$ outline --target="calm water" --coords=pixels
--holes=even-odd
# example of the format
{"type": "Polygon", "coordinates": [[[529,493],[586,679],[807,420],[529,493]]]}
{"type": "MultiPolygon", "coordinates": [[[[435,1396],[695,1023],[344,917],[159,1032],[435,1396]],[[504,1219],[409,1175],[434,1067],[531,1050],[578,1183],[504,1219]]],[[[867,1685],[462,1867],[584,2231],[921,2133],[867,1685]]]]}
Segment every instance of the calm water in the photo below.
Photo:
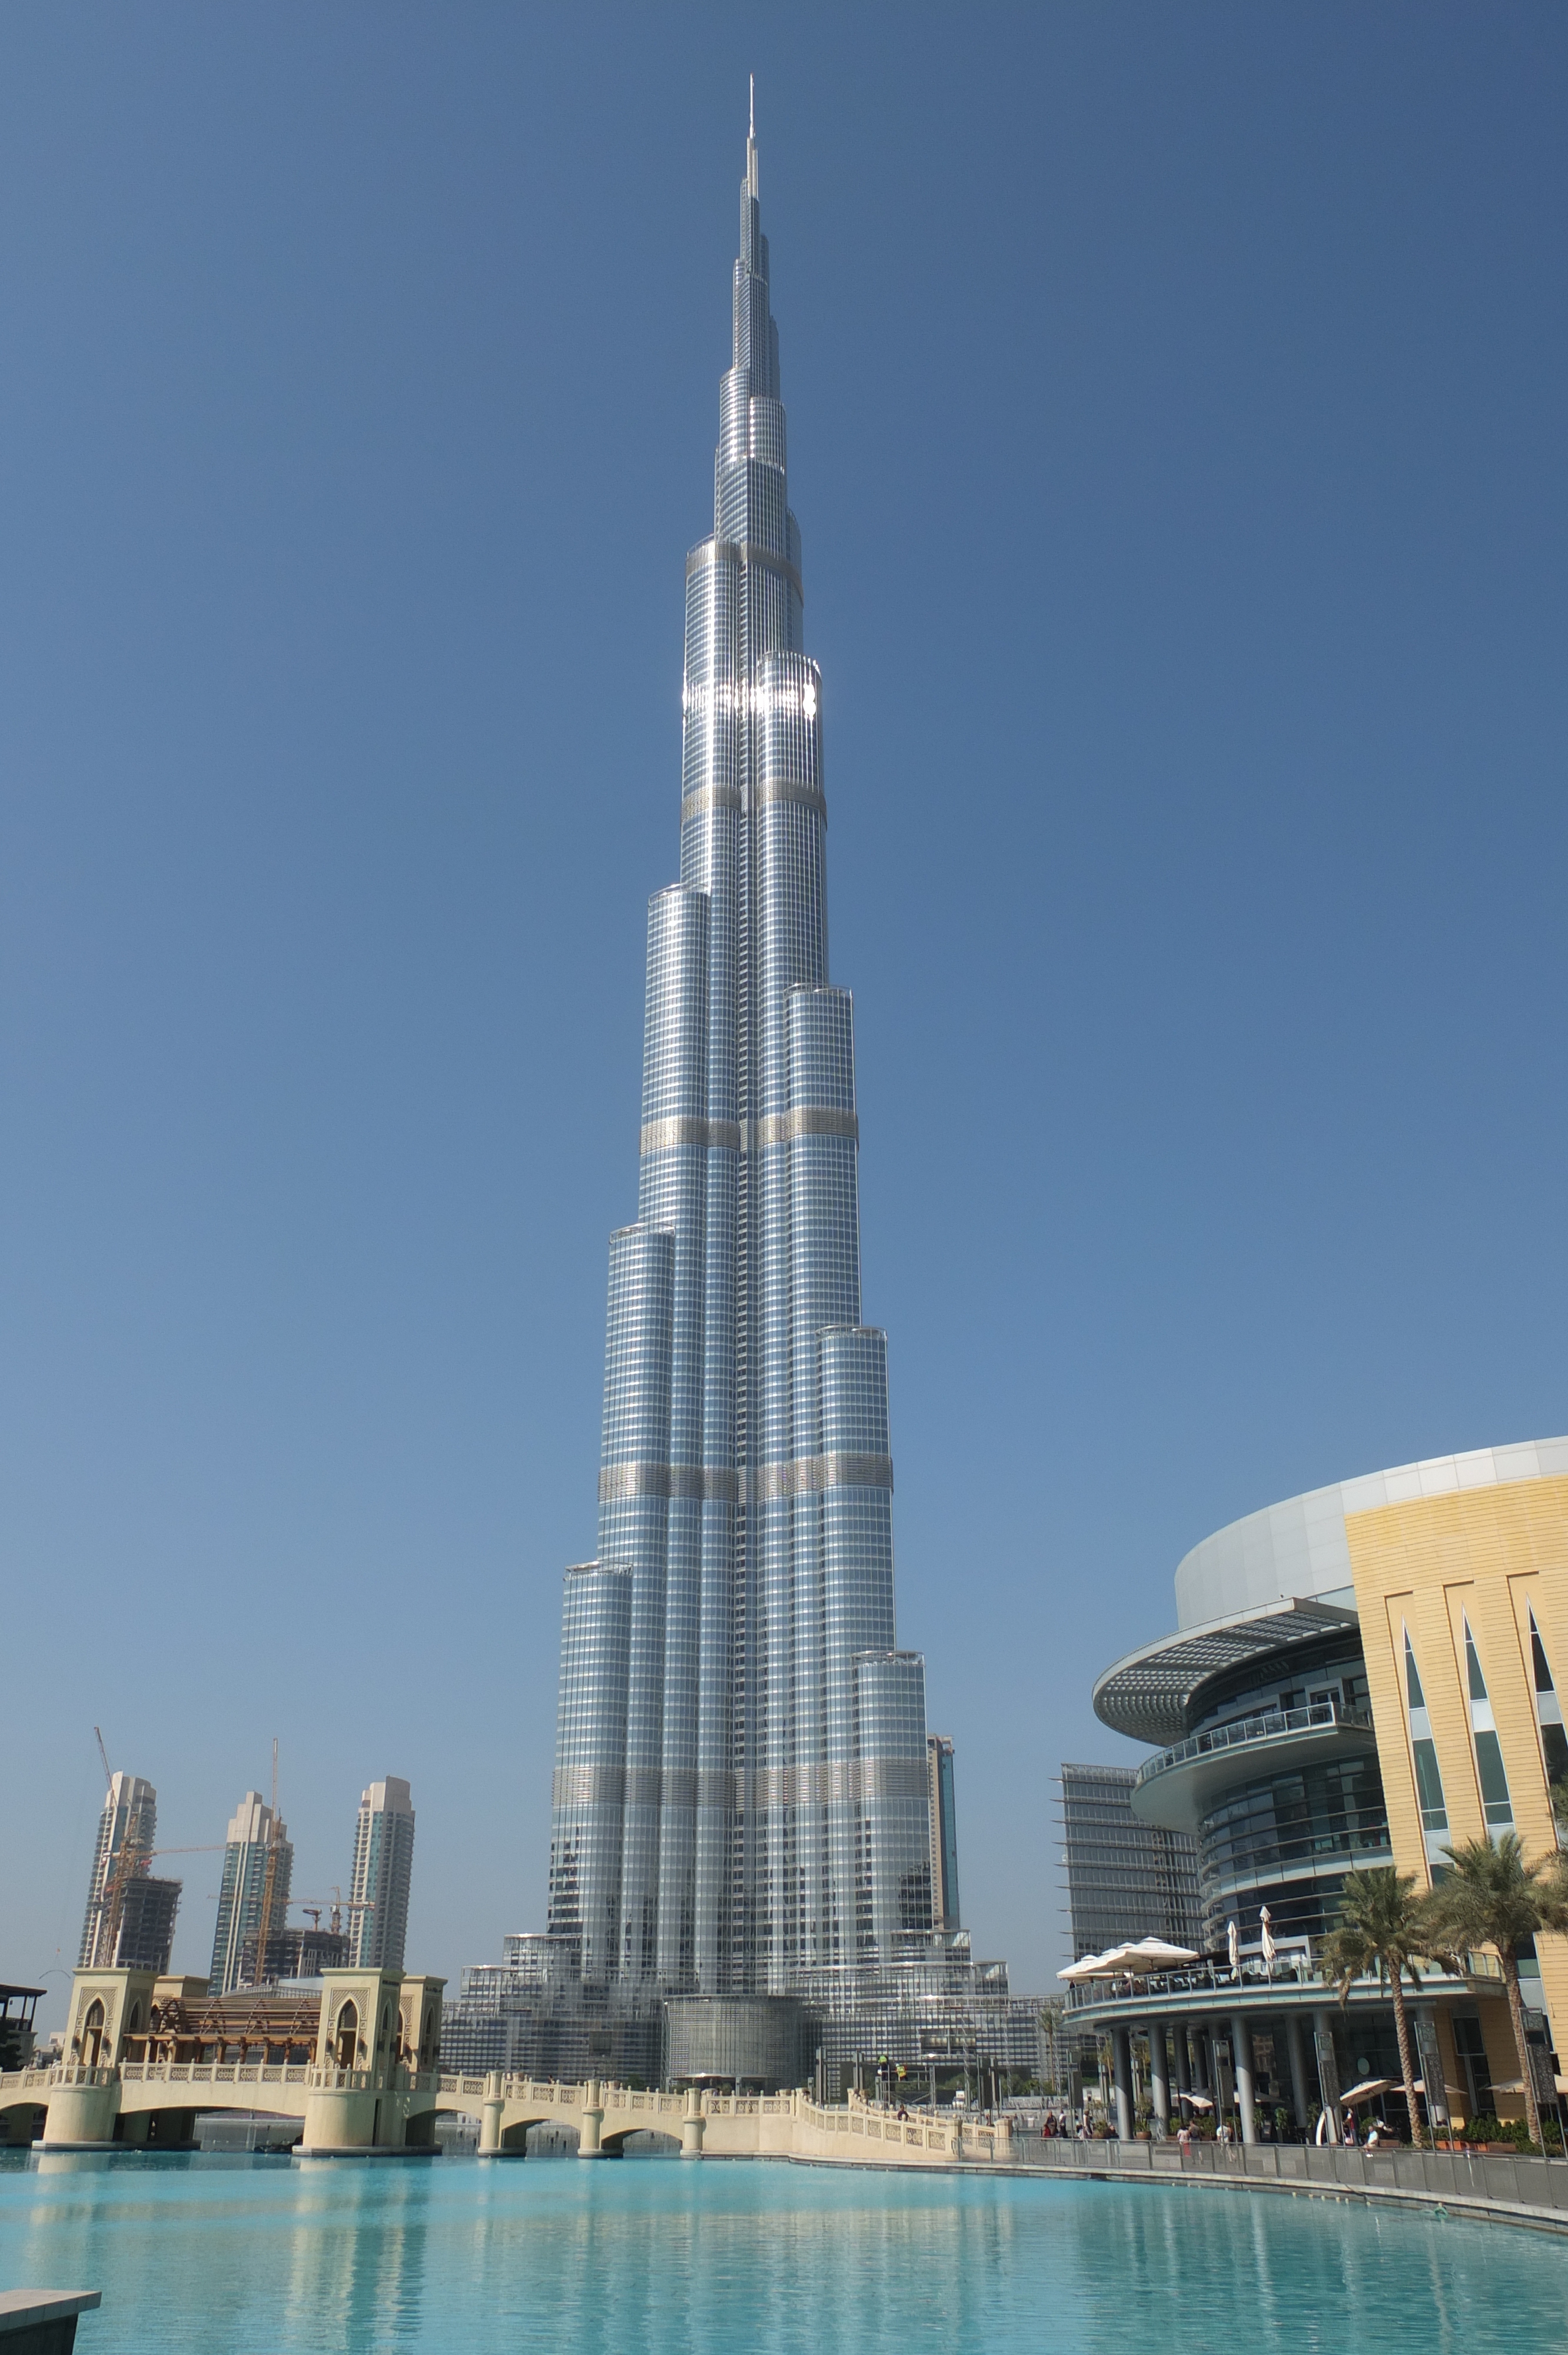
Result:
{"type": "Polygon", "coordinates": [[[100,2286],[104,2308],[81,2323],[78,2355],[416,2350],[426,2355],[548,2347],[567,2355],[715,2355],[951,2350],[1088,2355],[1192,2349],[1306,2355],[1488,2355],[1562,2345],[1568,2298],[1568,2243],[1528,2232],[1283,2198],[975,2178],[904,2178],[757,2163],[441,2161],[303,2168],[277,2160],[69,2158],[0,2166],[0,2286],[100,2286]]]}

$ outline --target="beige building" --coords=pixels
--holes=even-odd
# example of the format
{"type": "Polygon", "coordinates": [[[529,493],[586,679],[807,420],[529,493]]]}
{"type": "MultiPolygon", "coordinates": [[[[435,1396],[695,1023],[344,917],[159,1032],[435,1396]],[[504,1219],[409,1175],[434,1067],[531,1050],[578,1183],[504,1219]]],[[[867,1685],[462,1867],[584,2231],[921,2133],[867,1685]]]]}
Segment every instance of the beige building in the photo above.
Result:
{"type": "MultiPolygon", "coordinates": [[[[1157,2115],[1192,2083],[1235,2105],[1249,2140],[1261,2117],[1282,2113],[1300,2128],[1354,2082],[1397,2076],[1387,1992],[1368,1982],[1340,2008],[1317,1975],[1316,1949],[1334,1921],[1346,1872],[1391,1863],[1429,1887],[1451,1844],[1516,1831],[1530,1859],[1552,1854],[1558,1842],[1551,1786],[1568,1773],[1562,1696],[1568,1675],[1568,1437],[1433,1459],[1324,1487],[1245,1517],[1195,1546],[1176,1570],[1177,1630],[1117,1662],[1097,1680],[1095,1705],[1104,1722],[1154,1748],[1135,1768],[1133,1814],[1197,1842],[1204,1953],[1194,1968],[1072,1986],[1068,2022],[1110,2034],[1119,2114],[1130,2117],[1142,2049],[1157,2115]]],[[[1421,2069],[1436,2121],[1524,2114],[1520,2064],[1496,1960],[1478,1955],[1462,1980],[1426,1976],[1414,2006],[1421,2069]]],[[[1547,2098],[1568,2057],[1568,1941],[1544,1935],[1520,1964],[1538,2087],[1547,2098]]],[[[1132,1943],[1158,1925],[1129,1919],[1121,1934],[1132,1943]]]]}
{"type": "MultiPolygon", "coordinates": [[[[1395,1493],[1344,1518],[1395,1864],[1428,1885],[1447,1845],[1514,1829],[1529,1859],[1551,1852],[1557,1840],[1549,1783],[1568,1773],[1561,1693],[1568,1688],[1568,1467],[1549,1469],[1568,1448],[1563,1441],[1446,1459],[1382,1477],[1395,1493]]],[[[1547,2013],[1561,2058],[1568,2033],[1568,1940],[1545,1936],[1521,1971],[1526,1998],[1547,2013]]],[[[1497,1999],[1479,2006],[1490,2075],[1509,2113],[1518,2114],[1522,2095],[1501,2092],[1519,2078],[1505,2005],[1497,1999]]]]}

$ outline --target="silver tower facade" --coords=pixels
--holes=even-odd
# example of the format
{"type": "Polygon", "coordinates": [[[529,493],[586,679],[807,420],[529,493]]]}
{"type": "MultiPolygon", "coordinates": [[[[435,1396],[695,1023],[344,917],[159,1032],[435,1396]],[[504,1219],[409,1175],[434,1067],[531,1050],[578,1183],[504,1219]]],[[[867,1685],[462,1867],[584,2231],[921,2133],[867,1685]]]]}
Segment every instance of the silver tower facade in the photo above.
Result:
{"type": "Polygon", "coordinates": [[[753,137],[748,139],[733,293],[733,361],[721,385],[713,532],[687,556],[680,879],[650,902],[638,1220],[611,1237],[597,1561],[567,1572],[549,1890],[549,1931],[575,1949],[584,1983],[633,1991],[786,1992],[928,1952],[932,1935],[924,1662],[895,1646],[885,1335],[861,1324],[853,1004],[828,976],[821,677],[804,649],[800,537],[788,497],[785,422],[753,137]]]}

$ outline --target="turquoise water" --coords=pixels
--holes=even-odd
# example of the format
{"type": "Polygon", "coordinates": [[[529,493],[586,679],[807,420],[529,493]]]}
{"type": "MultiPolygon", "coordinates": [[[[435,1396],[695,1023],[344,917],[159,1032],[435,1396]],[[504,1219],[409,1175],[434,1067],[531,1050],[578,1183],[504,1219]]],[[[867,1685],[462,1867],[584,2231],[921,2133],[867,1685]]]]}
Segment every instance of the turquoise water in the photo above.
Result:
{"type": "Polygon", "coordinates": [[[567,2355],[879,2355],[926,2350],[1132,2355],[1188,2349],[1289,2355],[1482,2355],[1561,2345],[1568,2306],[1568,2243],[1525,2232],[1285,2197],[965,2177],[900,2177],[766,2164],[665,2160],[396,2163],[305,2167],[260,2158],[61,2158],[0,2166],[0,2286],[101,2287],[103,2308],[81,2323],[77,2355],[412,2350],[427,2355],[554,2348],[567,2355]]]}

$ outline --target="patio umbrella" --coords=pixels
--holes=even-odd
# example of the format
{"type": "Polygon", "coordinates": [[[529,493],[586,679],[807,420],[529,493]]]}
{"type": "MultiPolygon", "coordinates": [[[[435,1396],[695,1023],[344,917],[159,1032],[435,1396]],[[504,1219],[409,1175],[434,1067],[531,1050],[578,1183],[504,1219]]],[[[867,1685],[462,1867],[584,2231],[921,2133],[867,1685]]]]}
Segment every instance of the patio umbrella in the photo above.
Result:
{"type": "Polygon", "coordinates": [[[1060,1974],[1060,1977],[1081,1979],[1115,1977],[1149,1967],[1148,1960],[1135,1948],[1124,1943],[1097,1955],[1087,1956],[1060,1974]]]}
{"type": "Polygon", "coordinates": [[[1227,1947],[1230,1967],[1234,1970],[1237,1968],[1239,1964],[1240,1946],[1238,1924],[1233,1917],[1227,1923],[1227,1947]]]}
{"type": "Polygon", "coordinates": [[[1260,1911],[1261,1945],[1266,1966],[1270,1971],[1277,1954],[1277,1946],[1272,1933],[1270,1910],[1266,1904],[1260,1911]]]}
{"type": "Polygon", "coordinates": [[[1123,1950],[1129,1961],[1135,1956],[1141,1958],[1145,1966],[1156,1968],[1192,1962],[1198,1959],[1196,1953],[1154,1936],[1150,1936],[1123,1950]]]}
{"type": "Polygon", "coordinates": [[[1211,2097],[1187,2091],[1180,2091],[1177,2097],[1180,2101],[1198,2109],[1205,2110],[1212,2109],[1213,2105],[1211,2097]]]}
{"type": "Polygon", "coordinates": [[[1394,2082],[1386,2076],[1361,2082],[1340,2094],[1339,2098],[1341,2105],[1353,2105],[1374,2097],[1392,2089],[1394,2082]]]}

